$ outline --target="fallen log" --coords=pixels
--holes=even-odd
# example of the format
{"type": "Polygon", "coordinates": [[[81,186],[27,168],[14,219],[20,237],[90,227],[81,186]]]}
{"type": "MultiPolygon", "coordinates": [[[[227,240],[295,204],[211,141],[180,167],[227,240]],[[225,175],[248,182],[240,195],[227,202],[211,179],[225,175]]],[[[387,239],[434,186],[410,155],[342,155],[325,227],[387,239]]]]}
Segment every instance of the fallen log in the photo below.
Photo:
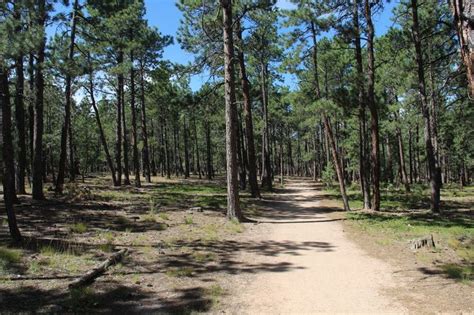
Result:
{"type": "Polygon", "coordinates": [[[426,246],[426,247],[430,247],[434,248],[436,247],[434,239],[432,233],[431,235],[421,238],[410,241],[410,247],[412,250],[416,250],[426,246]]]}
{"type": "Polygon", "coordinates": [[[103,274],[109,267],[114,265],[121,261],[126,254],[128,249],[122,249],[114,254],[105,261],[84,275],[70,283],[69,286],[70,289],[77,288],[91,283],[97,278],[103,274]]]}

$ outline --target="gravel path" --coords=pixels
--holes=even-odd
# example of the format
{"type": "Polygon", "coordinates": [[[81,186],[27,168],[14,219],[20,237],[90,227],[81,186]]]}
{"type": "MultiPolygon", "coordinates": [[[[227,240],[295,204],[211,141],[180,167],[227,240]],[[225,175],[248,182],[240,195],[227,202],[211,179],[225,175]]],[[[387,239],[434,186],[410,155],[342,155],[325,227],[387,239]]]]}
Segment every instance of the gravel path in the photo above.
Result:
{"type": "Polygon", "coordinates": [[[236,276],[232,297],[222,305],[225,313],[236,314],[299,314],[322,313],[407,313],[406,309],[386,294],[390,286],[394,286],[393,271],[389,265],[380,260],[370,257],[346,237],[342,226],[337,220],[331,219],[324,213],[329,211],[322,206],[319,193],[310,182],[295,181],[288,184],[286,194],[279,195],[279,199],[271,202],[274,206],[265,211],[265,217],[260,218],[264,235],[259,235],[255,241],[278,244],[279,251],[271,251],[267,254],[255,252],[244,252],[240,257],[241,261],[257,266],[266,265],[278,265],[282,268],[267,272],[256,272],[252,274],[236,276]]]}

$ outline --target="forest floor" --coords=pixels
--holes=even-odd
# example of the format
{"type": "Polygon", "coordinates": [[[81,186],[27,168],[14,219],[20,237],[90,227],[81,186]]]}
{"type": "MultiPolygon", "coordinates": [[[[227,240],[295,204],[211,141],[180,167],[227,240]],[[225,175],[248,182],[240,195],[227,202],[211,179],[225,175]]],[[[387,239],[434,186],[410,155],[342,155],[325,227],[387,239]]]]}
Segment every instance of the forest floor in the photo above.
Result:
{"type": "Polygon", "coordinates": [[[17,205],[18,219],[26,241],[20,247],[9,244],[3,208],[0,212],[0,312],[97,312],[192,313],[196,312],[229,313],[378,312],[470,312],[474,310],[472,276],[474,240],[473,213],[474,191],[450,193],[444,203],[446,214],[434,217],[420,209],[405,211],[394,209],[380,214],[358,211],[347,213],[341,211],[337,195],[308,180],[289,180],[283,189],[276,189],[274,193],[265,193],[262,200],[251,199],[247,194],[242,194],[242,204],[246,214],[258,222],[242,224],[225,220],[225,184],[222,180],[208,181],[195,179],[169,180],[158,178],[140,188],[127,187],[113,188],[105,177],[93,177],[80,184],[68,185],[64,196],[59,197],[50,192],[44,202],[32,201],[29,196],[20,196],[21,204],[17,205]],[[127,248],[130,252],[123,261],[86,288],[69,290],[67,285],[121,248],[127,248]],[[411,251],[407,240],[433,233],[437,247],[411,251]]]}

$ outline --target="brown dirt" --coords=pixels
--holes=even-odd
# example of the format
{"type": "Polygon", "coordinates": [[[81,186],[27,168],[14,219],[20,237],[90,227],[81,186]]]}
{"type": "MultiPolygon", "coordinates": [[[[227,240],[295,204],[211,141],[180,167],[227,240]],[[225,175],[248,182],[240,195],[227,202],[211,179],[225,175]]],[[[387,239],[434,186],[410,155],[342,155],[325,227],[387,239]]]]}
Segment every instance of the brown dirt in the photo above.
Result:
{"type": "MultiPolygon", "coordinates": [[[[36,312],[55,313],[74,312],[131,313],[181,313],[204,312],[242,314],[283,313],[287,314],[316,313],[354,313],[419,312],[424,313],[472,311],[472,288],[435,275],[429,275],[417,269],[410,257],[402,264],[394,258],[404,253],[401,249],[390,247],[378,252],[374,240],[343,223],[336,202],[325,199],[320,187],[309,181],[289,181],[287,187],[256,202],[244,197],[246,207],[261,223],[243,223],[244,228],[226,221],[220,195],[216,205],[199,212],[190,213],[187,209],[194,204],[195,199],[186,195],[180,195],[168,205],[160,205],[160,209],[168,215],[167,219],[158,219],[166,228],[157,223],[144,220],[149,208],[149,193],[164,183],[201,184],[214,184],[196,179],[185,181],[168,181],[160,178],[158,184],[146,185],[142,189],[120,188],[118,194],[131,194],[130,199],[116,200],[109,198],[79,198],[75,200],[60,199],[50,195],[48,202],[33,202],[27,197],[21,197],[22,205],[17,207],[22,230],[30,241],[22,250],[22,259],[9,276],[18,274],[33,276],[30,280],[0,280],[0,312],[36,312]],[[66,288],[70,281],[110,255],[102,246],[108,242],[112,244],[110,251],[126,247],[131,251],[125,261],[112,269],[90,286],[91,291],[85,296],[75,297],[66,288]],[[53,259],[40,250],[45,245],[68,249],[67,260],[77,265],[72,269],[68,266],[53,267],[44,263],[53,259]],[[86,222],[88,228],[84,234],[72,233],[68,230],[73,222],[86,222]],[[34,272],[27,268],[37,261],[40,271],[34,272]],[[192,217],[192,223],[185,224],[186,217],[192,217]]],[[[86,184],[93,192],[102,191],[118,192],[100,177],[86,184]]],[[[0,246],[8,245],[6,226],[0,228],[0,246]]]]}

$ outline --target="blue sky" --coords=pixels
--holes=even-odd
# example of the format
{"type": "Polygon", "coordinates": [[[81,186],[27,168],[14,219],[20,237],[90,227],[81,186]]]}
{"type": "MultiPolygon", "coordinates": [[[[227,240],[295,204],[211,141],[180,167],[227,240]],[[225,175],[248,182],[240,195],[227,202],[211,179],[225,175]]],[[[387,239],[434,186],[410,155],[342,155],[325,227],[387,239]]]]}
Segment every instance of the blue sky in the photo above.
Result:
{"type": "MultiPolygon", "coordinates": [[[[193,55],[181,49],[176,37],[182,15],[176,6],[176,1],[172,0],[145,0],[146,12],[146,18],[150,25],[157,27],[160,32],[166,35],[170,35],[174,37],[174,44],[165,48],[164,54],[164,58],[173,62],[184,64],[191,63],[194,59],[193,55]]],[[[392,14],[392,10],[399,2],[399,0],[393,0],[389,3],[386,3],[383,11],[375,14],[374,19],[375,28],[377,36],[383,35],[393,23],[391,20],[392,14]]],[[[208,80],[207,73],[202,74],[191,77],[191,88],[196,91],[202,84],[208,80]]],[[[283,9],[290,9],[295,6],[288,0],[277,0],[277,6],[283,9]]],[[[293,86],[295,85],[294,79],[289,75],[285,75],[285,84],[293,86]]],[[[49,37],[56,31],[55,25],[48,28],[49,37]]],[[[59,11],[65,10],[69,11],[71,9],[60,6],[56,8],[59,11]]]]}
{"type": "MultiPolygon", "coordinates": [[[[146,17],[150,25],[155,26],[164,34],[169,35],[176,36],[182,14],[175,5],[176,1],[170,0],[145,0],[146,10],[146,17]]],[[[391,20],[392,14],[392,10],[399,1],[393,1],[385,5],[384,10],[374,16],[374,22],[377,36],[384,34],[393,23],[391,20]]],[[[194,57],[190,54],[180,48],[175,38],[174,44],[166,48],[164,52],[164,58],[179,63],[186,64],[193,61],[194,57]]],[[[206,74],[192,76],[191,83],[191,88],[196,91],[208,78],[206,74]]],[[[278,0],[277,6],[284,9],[290,9],[294,6],[287,0],[278,0]]],[[[287,76],[284,81],[292,81],[291,77],[287,76]]],[[[292,82],[284,82],[291,85],[292,82]]]]}

